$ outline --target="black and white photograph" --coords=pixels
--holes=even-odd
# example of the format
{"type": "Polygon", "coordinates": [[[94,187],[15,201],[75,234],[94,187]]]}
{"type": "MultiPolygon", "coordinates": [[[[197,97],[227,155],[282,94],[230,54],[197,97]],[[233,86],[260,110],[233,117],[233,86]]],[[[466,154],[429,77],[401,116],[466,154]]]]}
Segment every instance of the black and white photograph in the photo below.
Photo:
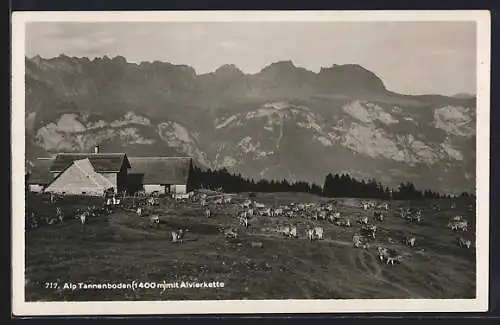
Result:
{"type": "Polygon", "coordinates": [[[427,311],[485,311],[488,305],[489,203],[490,16],[488,11],[370,11],[352,12],[330,11],[293,12],[279,11],[186,12],[18,12],[13,15],[12,62],[13,307],[16,315],[279,313],[427,311]]]}

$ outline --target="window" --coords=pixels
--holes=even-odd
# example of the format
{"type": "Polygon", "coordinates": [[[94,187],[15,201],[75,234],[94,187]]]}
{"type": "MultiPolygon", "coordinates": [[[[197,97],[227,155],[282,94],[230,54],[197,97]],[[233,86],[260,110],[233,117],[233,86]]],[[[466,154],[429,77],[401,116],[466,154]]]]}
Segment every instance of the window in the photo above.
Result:
{"type": "Polygon", "coordinates": [[[81,192],[82,195],[85,195],[87,193],[85,192],[81,192]]]}

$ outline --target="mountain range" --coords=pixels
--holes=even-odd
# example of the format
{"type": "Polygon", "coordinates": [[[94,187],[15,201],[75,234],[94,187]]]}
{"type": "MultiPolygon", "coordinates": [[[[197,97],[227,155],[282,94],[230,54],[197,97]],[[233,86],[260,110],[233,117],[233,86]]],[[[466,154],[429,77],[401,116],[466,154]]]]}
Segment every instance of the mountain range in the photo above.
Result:
{"type": "Polygon", "coordinates": [[[64,151],[89,152],[97,143],[106,152],[125,152],[131,156],[190,155],[200,167],[221,168],[253,178],[301,180],[322,184],[326,173],[348,173],[357,178],[375,178],[391,187],[410,180],[419,188],[455,193],[475,190],[476,97],[461,93],[450,97],[438,95],[405,95],[389,91],[378,76],[361,66],[353,64],[324,67],[317,73],[295,66],[290,60],[271,63],[256,74],[245,74],[233,64],[223,65],[211,73],[199,74],[190,66],[158,62],[129,63],[124,57],[79,58],[61,55],[47,60],[41,57],[25,58],[26,108],[26,158],[28,170],[34,158],[64,151]]]}

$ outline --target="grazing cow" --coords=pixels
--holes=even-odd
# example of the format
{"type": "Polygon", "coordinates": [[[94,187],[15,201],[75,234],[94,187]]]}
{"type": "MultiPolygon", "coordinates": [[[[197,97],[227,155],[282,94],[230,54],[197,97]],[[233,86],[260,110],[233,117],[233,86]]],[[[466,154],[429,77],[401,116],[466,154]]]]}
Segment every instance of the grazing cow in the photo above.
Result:
{"type": "Polygon", "coordinates": [[[277,208],[273,210],[273,216],[279,216],[283,214],[283,209],[281,208],[277,208]]]}
{"type": "Polygon", "coordinates": [[[224,235],[226,239],[237,239],[239,236],[235,229],[229,229],[224,231],[224,235]]]}
{"type": "Polygon", "coordinates": [[[240,217],[240,219],[239,220],[241,224],[245,226],[245,228],[248,228],[249,222],[247,217],[240,217]]]}
{"type": "Polygon", "coordinates": [[[292,238],[297,238],[297,228],[296,226],[288,225],[290,226],[278,227],[278,232],[282,233],[285,236],[292,238]]]}
{"type": "Polygon", "coordinates": [[[383,213],[379,211],[375,211],[374,214],[374,216],[378,221],[383,222],[384,218],[384,217],[383,213]]]}
{"type": "Polygon", "coordinates": [[[377,209],[384,210],[388,211],[389,210],[389,206],[388,203],[383,203],[379,205],[378,204],[377,209]]]}
{"type": "Polygon", "coordinates": [[[353,244],[355,248],[360,248],[358,247],[362,245],[361,237],[358,235],[353,235],[352,240],[353,240],[353,244]]]}
{"type": "Polygon", "coordinates": [[[366,225],[368,224],[368,217],[364,217],[358,221],[360,222],[358,223],[366,225]]]}
{"type": "Polygon", "coordinates": [[[245,208],[249,208],[251,206],[252,202],[252,201],[247,199],[247,200],[243,202],[242,207],[245,208]]]}
{"type": "Polygon", "coordinates": [[[315,239],[315,233],[314,229],[307,229],[307,235],[309,240],[311,241],[315,239]]]}
{"type": "Polygon", "coordinates": [[[282,234],[284,236],[289,236],[290,234],[290,226],[277,226],[277,232],[282,234]]]}
{"type": "Polygon", "coordinates": [[[458,229],[460,229],[462,231],[467,231],[468,229],[468,222],[464,220],[458,223],[458,229]]]}
{"type": "Polygon", "coordinates": [[[261,242],[251,242],[251,247],[256,248],[261,248],[263,247],[263,243],[261,242]]]}
{"type": "Polygon", "coordinates": [[[266,206],[263,204],[258,202],[254,202],[254,207],[257,208],[263,208],[266,206]]]}
{"type": "Polygon", "coordinates": [[[247,218],[248,216],[248,211],[241,211],[240,213],[239,211],[238,218],[247,218]]]}
{"type": "Polygon", "coordinates": [[[347,227],[351,227],[350,219],[349,218],[344,221],[345,220],[336,220],[334,223],[335,225],[340,226],[347,227]]]}
{"type": "Polygon", "coordinates": [[[45,222],[49,225],[51,225],[55,223],[56,223],[57,219],[57,218],[47,216],[45,217],[44,218],[45,222]]]}
{"type": "Polygon", "coordinates": [[[59,207],[56,208],[56,213],[57,217],[61,224],[63,223],[64,218],[64,214],[61,208],[59,207]]]}
{"type": "Polygon", "coordinates": [[[353,236],[353,244],[355,248],[359,248],[360,246],[364,249],[365,249],[369,248],[369,245],[365,237],[364,237],[360,235],[356,234],[354,235],[353,236]]]}
{"type": "Polygon", "coordinates": [[[414,247],[416,239],[415,236],[407,236],[404,240],[404,244],[409,246],[414,247]]]}
{"type": "Polygon", "coordinates": [[[171,232],[172,240],[173,243],[182,243],[183,241],[184,232],[183,229],[178,229],[177,231],[173,231],[171,232]]]}
{"type": "Polygon", "coordinates": [[[148,197],[147,204],[151,206],[159,205],[159,199],[154,197],[150,197],[149,199],[148,197]]]}
{"type": "Polygon", "coordinates": [[[85,224],[87,219],[87,214],[89,213],[85,212],[83,213],[79,216],[81,224],[83,225],[85,224]]]}
{"type": "Polygon", "coordinates": [[[323,239],[323,235],[324,231],[322,227],[315,227],[314,230],[315,237],[320,240],[322,240],[323,239]]]}
{"type": "Polygon", "coordinates": [[[267,209],[262,209],[264,210],[260,211],[260,215],[265,216],[271,216],[271,209],[269,208],[265,208],[267,209]]]}
{"type": "Polygon", "coordinates": [[[458,244],[461,248],[465,247],[470,249],[471,243],[472,245],[471,240],[467,240],[463,237],[459,237],[461,238],[458,238],[458,244]]]}
{"type": "Polygon", "coordinates": [[[402,260],[402,255],[399,255],[395,256],[388,256],[387,259],[386,265],[387,264],[391,263],[391,265],[394,265],[395,261],[396,263],[400,263],[402,260]]]}
{"type": "Polygon", "coordinates": [[[160,220],[158,215],[153,215],[151,216],[150,217],[150,222],[152,225],[156,225],[158,228],[160,224],[160,220]]]}
{"type": "Polygon", "coordinates": [[[382,262],[389,257],[389,253],[387,248],[384,248],[379,246],[378,249],[378,254],[379,258],[381,261],[382,262]]]}
{"type": "Polygon", "coordinates": [[[210,209],[206,209],[205,212],[205,216],[208,218],[212,217],[211,216],[211,210],[210,209]]]}
{"type": "Polygon", "coordinates": [[[338,220],[340,219],[340,212],[336,212],[334,213],[329,215],[328,220],[333,223],[338,220]]]}
{"type": "Polygon", "coordinates": [[[468,222],[464,220],[465,221],[455,222],[449,223],[448,226],[451,230],[456,230],[460,229],[462,231],[467,231],[468,229],[468,222]]]}
{"type": "Polygon", "coordinates": [[[373,239],[375,239],[375,235],[377,227],[374,225],[363,225],[361,229],[362,236],[363,235],[369,237],[373,239]]]}

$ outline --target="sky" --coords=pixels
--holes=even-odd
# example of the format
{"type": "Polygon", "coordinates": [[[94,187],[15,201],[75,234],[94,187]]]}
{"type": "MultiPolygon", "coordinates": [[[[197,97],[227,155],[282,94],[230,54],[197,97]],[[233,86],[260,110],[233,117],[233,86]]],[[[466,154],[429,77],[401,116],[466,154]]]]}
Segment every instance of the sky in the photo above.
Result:
{"type": "Polygon", "coordinates": [[[271,63],[289,59],[297,66],[316,72],[322,67],[329,67],[335,64],[358,64],[378,75],[389,90],[405,94],[433,94],[452,95],[458,93],[476,93],[476,22],[426,22],[203,22],[95,22],[91,23],[73,22],[31,22],[26,25],[26,56],[31,57],[38,55],[44,58],[51,58],[61,54],[80,57],[124,56],[128,62],[161,61],[192,66],[198,74],[211,72],[223,64],[234,64],[245,73],[255,73],[271,63]]]}

